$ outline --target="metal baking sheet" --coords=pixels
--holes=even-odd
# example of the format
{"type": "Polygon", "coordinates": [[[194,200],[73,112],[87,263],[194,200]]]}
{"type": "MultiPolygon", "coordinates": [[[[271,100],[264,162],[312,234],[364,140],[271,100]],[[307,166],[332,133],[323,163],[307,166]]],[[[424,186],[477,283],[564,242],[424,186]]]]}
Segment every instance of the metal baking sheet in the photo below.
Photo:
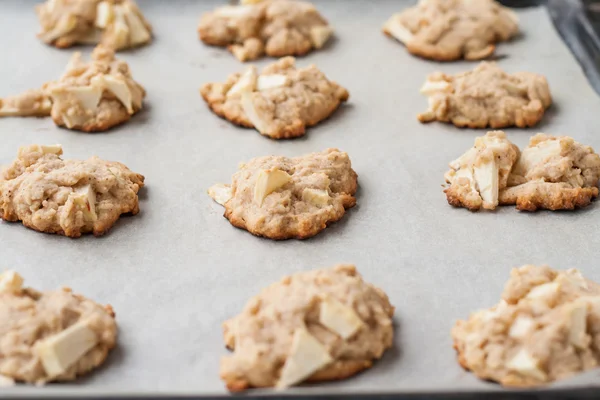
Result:
{"type": "MultiPolygon", "coordinates": [[[[73,383],[3,389],[0,395],[123,395],[127,394],[226,395],[218,374],[220,356],[227,354],[222,343],[221,322],[240,311],[248,298],[284,275],[343,262],[355,263],[366,279],[386,290],[397,309],[395,347],[367,372],[344,381],[291,389],[288,393],[317,394],[492,392],[503,390],[497,385],[479,380],[457,365],[449,332],[455,320],[496,302],[512,266],[547,263],[556,268],[578,267],[589,278],[600,280],[596,257],[599,203],[577,212],[522,213],[509,206],[494,212],[473,213],[447,205],[441,186],[448,162],[464,152],[483,131],[464,130],[437,123],[421,125],[415,115],[426,108],[426,100],[417,92],[427,74],[437,70],[454,73],[474,67],[473,63],[462,62],[441,64],[412,57],[400,45],[384,36],[379,29],[388,16],[413,2],[393,0],[318,0],[318,7],[336,29],[336,39],[323,50],[298,60],[299,66],[315,63],[331,77],[348,88],[352,98],[334,116],[298,140],[274,141],[221,120],[209,111],[197,92],[202,83],[221,80],[244,67],[223,49],[206,47],[197,40],[196,25],[200,14],[217,6],[220,1],[143,1],[141,6],[155,28],[156,38],[151,46],[121,54],[148,92],[144,111],[127,124],[104,134],[84,134],[56,128],[49,119],[0,119],[0,165],[12,162],[20,145],[35,143],[62,143],[67,158],[86,158],[93,155],[122,162],[146,176],[147,187],[140,192],[141,214],[124,218],[103,238],[85,237],[76,240],[35,232],[15,223],[0,223],[1,267],[17,269],[34,288],[51,289],[66,285],[91,298],[114,306],[120,330],[118,345],[101,369],[73,383]],[[228,181],[240,161],[267,154],[299,155],[336,146],[348,152],[359,175],[358,205],[341,220],[311,240],[273,242],[232,227],[221,215],[223,210],[205,194],[211,184],[228,181]]],[[[497,61],[508,71],[533,71],[547,76],[556,102],[541,124],[533,130],[508,129],[509,138],[522,147],[536,131],[569,135],[600,150],[597,131],[600,102],[574,58],[554,30],[545,8],[519,9],[523,35],[512,43],[499,45],[497,61]]],[[[34,37],[38,27],[31,1],[5,0],[0,3],[0,96],[16,93],[59,76],[73,51],[48,48],[34,37]]],[[[598,387],[599,370],[550,387],[598,387]]],[[[258,61],[262,67],[273,60],[258,61]]]]}

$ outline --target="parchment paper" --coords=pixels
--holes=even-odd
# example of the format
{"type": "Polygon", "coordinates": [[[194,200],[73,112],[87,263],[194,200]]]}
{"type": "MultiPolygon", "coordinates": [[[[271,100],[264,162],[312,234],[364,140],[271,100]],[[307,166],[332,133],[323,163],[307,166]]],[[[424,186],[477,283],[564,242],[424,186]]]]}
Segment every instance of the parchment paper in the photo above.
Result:
{"type": "MultiPolygon", "coordinates": [[[[351,99],[331,119],[310,130],[303,139],[273,142],[252,130],[237,128],[210,113],[197,91],[204,82],[221,80],[244,67],[224,49],[203,46],[197,38],[196,27],[201,13],[214,8],[219,1],[142,1],[140,6],[154,26],[156,38],[151,46],[118,55],[129,62],[135,78],[148,89],[145,110],[122,127],[103,134],[86,134],[56,128],[50,119],[0,119],[0,165],[13,161],[19,146],[32,143],[63,144],[66,158],[86,158],[92,155],[119,161],[146,176],[147,187],[141,191],[140,215],[122,218],[104,238],[85,237],[77,240],[35,232],[15,223],[0,223],[1,266],[18,270],[31,286],[45,291],[65,285],[97,301],[114,305],[120,330],[118,345],[102,368],[73,384],[2,389],[0,395],[58,395],[158,393],[169,394],[226,394],[218,375],[220,357],[227,354],[222,342],[221,322],[239,312],[249,297],[286,274],[344,262],[355,263],[366,279],[386,290],[397,309],[395,347],[367,372],[345,381],[292,389],[289,393],[366,393],[370,392],[501,391],[498,385],[482,382],[457,366],[449,332],[455,320],[496,303],[512,266],[547,263],[556,268],[578,267],[588,278],[600,280],[597,257],[599,210],[598,202],[581,211],[522,213],[511,207],[476,214],[447,205],[441,186],[448,162],[463,153],[483,131],[465,130],[437,123],[422,126],[415,117],[428,103],[418,92],[427,74],[437,70],[454,73],[475,67],[475,63],[436,63],[411,57],[400,44],[382,35],[379,27],[393,13],[413,2],[403,1],[318,0],[318,7],[336,29],[337,38],[325,49],[298,60],[299,66],[315,63],[333,79],[349,88],[351,99]],[[239,162],[267,154],[299,155],[336,146],[348,152],[359,175],[358,205],[341,220],[311,240],[277,242],[261,239],[233,227],[222,217],[223,209],[206,195],[207,188],[217,182],[228,182],[239,162]]],[[[500,66],[511,72],[525,70],[546,75],[556,103],[536,130],[508,130],[509,138],[522,147],[536,131],[569,135],[600,150],[598,127],[600,101],[552,27],[545,9],[518,10],[524,35],[512,43],[498,46],[500,66]]],[[[0,2],[0,96],[16,93],[59,77],[73,51],[45,46],[34,37],[38,27],[32,1],[8,0],[0,2]]],[[[559,385],[598,385],[599,370],[559,385]]],[[[266,59],[257,63],[262,67],[273,60],[266,59]]]]}

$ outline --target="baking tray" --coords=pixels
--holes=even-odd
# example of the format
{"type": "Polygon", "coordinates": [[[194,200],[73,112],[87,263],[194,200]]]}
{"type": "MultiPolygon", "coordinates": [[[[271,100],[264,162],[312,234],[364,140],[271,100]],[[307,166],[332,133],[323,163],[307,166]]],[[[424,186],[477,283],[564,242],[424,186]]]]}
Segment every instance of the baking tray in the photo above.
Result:
{"type": "MultiPolygon", "coordinates": [[[[355,263],[367,280],[386,290],[397,309],[395,347],[369,370],[349,380],[289,389],[286,394],[310,395],[427,394],[513,394],[492,383],[481,381],[457,366],[449,332],[455,320],[497,302],[512,266],[547,263],[556,268],[578,267],[590,279],[600,280],[595,254],[598,243],[598,202],[581,211],[522,213],[509,206],[493,212],[473,213],[447,205],[441,186],[448,162],[464,152],[484,130],[464,130],[437,123],[422,126],[415,117],[428,103],[418,92],[427,74],[439,70],[452,74],[474,67],[474,62],[437,63],[412,57],[399,44],[381,34],[380,26],[392,14],[409,5],[411,1],[325,0],[316,2],[336,30],[336,38],[325,49],[298,60],[300,67],[314,62],[333,79],[350,89],[351,100],[326,121],[298,140],[273,141],[247,129],[237,128],[210,113],[197,91],[207,81],[219,81],[244,67],[223,49],[203,46],[195,36],[199,15],[219,5],[220,1],[142,1],[141,6],[156,30],[153,45],[119,55],[131,65],[134,77],[148,89],[145,109],[127,124],[104,134],[84,134],[56,128],[49,119],[0,119],[0,165],[12,162],[19,146],[32,143],[62,143],[67,158],[86,158],[93,155],[122,162],[146,176],[147,187],[140,192],[140,215],[122,218],[105,237],[72,239],[35,232],[15,223],[0,223],[1,265],[18,270],[34,288],[51,289],[67,285],[91,298],[114,306],[120,331],[118,346],[99,370],[73,383],[1,389],[0,396],[48,396],[205,395],[216,396],[228,394],[218,376],[219,358],[227,353],[222,343],[221,323],[241,310],[248,298],[284,275],[343,262],[355,263]],[[342,220],[310,240],[273,242],[232,227],[222,216],[223,210],[206,195],[206,188],[217,182],[227,182],[240,161],[267,154],[298,155],[335,146],[347,151],[359,176],[358,204],[342,220]]],[[[576,61],[556,33],[545,8],[518,9],[523,35],[512,43],[498,46],[498,63],[508,71],[533,71],[547,76],[556,103],[536,130],[508,129],[509,138],[522,147],[536,131],[569,135],[600,150],[597,130],[600,101],[576,61]]],[[[5,0],[0,3],[0,96],[16,93],[59,76],[72,53],[45,46],[34,37],[38,27],[31,1],[5,0]]],[[[600,369],[550,386],[550,390],[599,387],[600,369]]],[[[256,63],[262,67],[273,60],[266,59],[256,63]]],[[[253,390],[254,395],[273,393],[253,390]]]]}

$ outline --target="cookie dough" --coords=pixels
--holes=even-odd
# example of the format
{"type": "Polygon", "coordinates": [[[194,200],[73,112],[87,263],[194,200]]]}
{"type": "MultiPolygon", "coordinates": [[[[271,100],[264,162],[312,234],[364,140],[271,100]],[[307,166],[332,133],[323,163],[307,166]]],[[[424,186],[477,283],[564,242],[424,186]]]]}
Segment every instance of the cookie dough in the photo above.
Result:
{"type": "Polygon", "coordinates": [[[56,125],[70,129],[88,132],[105,131],[128,120],[142,108],[142,103],[146,93],[144,88],[133,79],[127,63],[116,59],[113,51],[103,46],[99,46],[93,51],[91,62],[84,62],[81,58],[81,53],[75,53],[68,64],[65,72],[59,80],[44,84],[41,89],[28,91],[21,95],[0,99],[0,117],[15,116],[51,116],[56,125]]]}
{"type": "Polygon", "coordinates": [[[346,210],[356,204],[357,175],[351,167],[351,163],[347,153],[334,149],[328,149],[322,152],[291,158],[276,156],[259,157],[240,165],[239,170],[233,176],[231,185],[218,184],[209,189],[209,195],[226,209],[224,216],[235,226],[247,230],[253,234],[277,240],[293,238],[302,239],[312,237],[326,228],[329,224],[342,218],[346,210]]]}
{"type": "Polygon", "coordinates": [[[284,388],[304,382],[327,381],[347,378],[369,367],[392,345],[394,332],[392,321],[394,309],[385,293],[380,289],[364,281],[353,265],[339,265],[333,268],[303,272],[288,276],[264,289],[247,303],[242,313],[224,323],[224,342],[234,355],[222,358],[220,374],[230,391],[240,391],[250,387],[275,387],[284,388]]]}
{"type": "Polygon", "coordinates": [[[591,147],[585,146],[566,136],[553,136],[540,133],[531,138],[529,146],[521,152],[501,131],[494,131],[476,139],[474,147],[470,149],[458,159],[450,163],[450,169],[444,177],[449,185],[445,190],[449,204],[458,207],[464,207],[474,211],[483,208],[493,210],[499,205],[516,205],[518,210],[533,211],[539,209],[558,210],[585,207],[598,196],[598,182],[600,178],[600,158],[591,147]]]}
{"type": "Polygon", "coordinates": [[[116,344],[117,329],[114,313],[110,305],[102,306],[80,295],[75,294],[68,288],[54,291],[40,292],[30,288],[23,287],[23,278],[14,271],[6,271],[0,275],[0,375],[6,379],[38,384],[54,381],[70,381],[81,375],[88,373],[103,363],[109,352],[116,344]]]}
{"type": "Polygon", "coordinates": [[[112,227],[121,215],[126,213],[137,214],[139,210],[137,193],[144,184],[144,177],[131,171],[122,163],[106,161],[93,157],[85,161],[61,159],[62,149],[61,145],[30,145],[19,149],[17,159],[9,166],[4,168],[0,175],[0,218],[7,221],[22,221],[25,226],[41,232],[54,233],[71,237],[78,237],[86,233],[92,233],[97,236],[103,235],[112,227]]]}
{"type": "Polygon", "coordinates": [[[272,57],[303,55],[314,49],[321,49],[334,32],[327,22],[319,13],[313,4],[307,2],[291,0],[266,0],[262,1],[244,2],[248,4],[222,6],[211,12],[204,14],[201,19],[198,28],[199,37],[206,44],[225,47],[237,58],[241,61],[254,60],[266,54],[272,57]]]}
{"type": "Polygon", "coordinates": [[[46,43],[61,48],[66,48],[78,44],[102,44],[116,51],[148,44],[152,38],[152,27],[144,17],[134,1],[130,0],[48,0],[44,3],[35,7],[41,26],[41,31],[37,36],[46,43]]]}
{"type": "Polygon", "coordinates": [[[502,294],[502,300],[495,307],[473,313],[468,320],[458,321],[451,332],[460,365],[481,378],[498,382],[505,386],[528,387],[540,385],[569,377],[599,366],[600,354],[597,344],[600,340],[600,285],[585,278],[576,270],[557,271],[545,266],[528,265],[513,270],[502,294]]]}
{"type": "Polygon", "coordinates": [[[517,35],[519,30],[517,14],[493,0],[420,0],[417,5],[394,15],[384,24],[383,32],[404,44],[409,52],[420,57],[441,61],[451,61],[460,59],[475,60],[483,59],[492,55],[495,50],[495,43],[508,40],[517,35]]]}
{"type": "Polygon", "coordinates": [[[508,74],[503,71],[494,63],[482,62],[473,70],[452,76],[441,73],[435,73],[429,76],[421,89],[421,93],[428,97],[429,107],[427,111],[418,115],[418,119],[424,123],[434,121],[439,121],[453,124],[458,127],[481,128],[491,127],[495,129],[514,126],[522,128],[535,126],[542,118],[546,109],[551,106],[552,100],[549,87],[545,77],[534,73],[523,72],[508,74]]]}
{"type": "Polygon", "coordinates": [[[231,75],[225,83],[207,83],[199,90],[202,96],[214,113],[238,125],[256,129],[263,135],[276,139],[293,138],[303,136],[307,127],[315,125],[327,118],[344,102],[348,100],[349,94],[347,90],[326,77],[316,66],[312,65],[297,70],[294,57],[285,57],[268,66],[259,74],[254,66],[248,67],[244,72],[231,75]]]}

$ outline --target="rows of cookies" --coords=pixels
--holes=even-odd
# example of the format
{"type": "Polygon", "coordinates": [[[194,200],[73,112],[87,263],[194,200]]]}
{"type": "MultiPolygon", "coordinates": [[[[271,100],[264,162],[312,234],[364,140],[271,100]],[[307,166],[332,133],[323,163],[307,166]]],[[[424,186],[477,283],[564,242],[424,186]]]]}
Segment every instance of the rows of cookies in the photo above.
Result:
{"type": "MultiPolygon", "coordinates": [[[[222,359],[219,373],[231,392],[254,387],[287,387],[301,383],[347,378],[371,366],[392,346],[394,309],[384,291],[363,280],[353,265],[343,265],[289,275],[250,299],[240,314],[224,323],[224,342],[233,354],[222,359]]],[[[253,129],[273,140],[302,137],[308,128],[326,119],[349,99],[349,92],[313,65],[298,69],[295,57],[324,47],[334,30],[311,3],[289,0],[264,0],[224,6],[202,16],[197,30],[201,40],[209,45],[226,47],[241,62],[265,56],[282,57],[260,71],[252,65],[220,82],[206,83],[199,92],[212,112],[236,125],[253,129]]],[[[565,378],[597,366],[600,358],[596,343],[600,338],[600,286],[574,270],[560,271],[530,265],[513,270],[498,305],[457,323],[451,334],[460,364],[480,377],[509,386],[534,386],[565,378]]],[[[150,43],[153,29],[132,0],[73,1],[49,0],[36,8],[42,28],[40,39],[59,48],[85,43],[98,44],[87,63],[75,52],[62,77],[21,95],[0,99],[0,116],[50,116],[57,126],[85,132],[103,131],[124,123],[141,110],[146,93],[125,62],[117,59],[114,52],[150,43]]],[[[476,138],[474,146],[450,164],[444,192],[450,205],[475,211],[509,204],[526,211],[573,209],[588,206],[598,195],[600,159],[593,149],[565,136],[534,135],[528,148],[521,150],[500,130],[476,138]]],[[[0,174],[0,217],[6,221],[19,221],[31,229],[75,238],[88,233],[104,235],[123,214],[138,214],[138,195],[146,179],[120,163],[93,158],[84,161],[63,159],[61,145],[30,145],[19,148],[16,160],[0,174]]],[[[264,156],[241,163],[229,182],[208,187],[208,195],[225,208],[224,215],[233,226],[273,240],[310,238],[340,219],[356,202],[358,177],[346,152],[330,148],[298,157],[264,156]]],[[[6,312],[11,323],[0,328],[0,384],[18,381],[39,383],[72,380],[100,365],[117,342],[115,315],[110,306],[101,306],[67,289],[42,293],[23,286],[23,278],[12,270],[0,275],[0,312],[6,312]]],[[[428,109],[416,117],[423,123],[438,121],[469,128],[533,127],[553,103],[547,79],[535,73],[506,73],[495,63],[483,62],[470,71],[454,75],[435,73],[426,78],[421,91],[428,99],[428,109]]],[[[382,29],[416,55],[433,60],[481,60],[493,55],[496,42],[507,41],[519,33],[516,14],[492,0],[423,0],[389,19],[382,29]]]]}

